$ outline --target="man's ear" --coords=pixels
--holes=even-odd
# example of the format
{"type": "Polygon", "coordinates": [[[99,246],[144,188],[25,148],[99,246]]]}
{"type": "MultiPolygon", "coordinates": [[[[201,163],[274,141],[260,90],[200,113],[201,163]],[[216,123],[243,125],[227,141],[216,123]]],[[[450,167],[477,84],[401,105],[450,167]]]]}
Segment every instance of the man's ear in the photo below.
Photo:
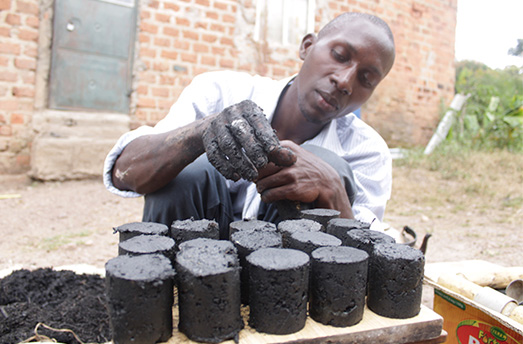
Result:
{"type": "Polygon", "coordinates": [[[309,49],[309,48],[313,46],[317,39],[316,35],[311,33],[310,33],[303,37],[301,44],[300,43],[299,55],[301,60],[304,60],[308,53],[309,49]]]}

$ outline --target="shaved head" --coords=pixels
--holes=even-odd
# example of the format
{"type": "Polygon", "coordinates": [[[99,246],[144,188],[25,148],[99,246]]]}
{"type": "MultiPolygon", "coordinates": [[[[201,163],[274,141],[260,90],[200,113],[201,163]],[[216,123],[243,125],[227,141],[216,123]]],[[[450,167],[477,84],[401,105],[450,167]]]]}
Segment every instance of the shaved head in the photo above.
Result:
{"type": "Polygon", "coordinates": [[[377,16],[365,13],[351,12],[347,12],[338,16],[331,21],[322,28],[318,34],[318,38],[320,39],[324,36],[333,31],[339,30],[341,26],[348,22],[355,20],[364,20],[376,25],[376,26],[380,27],[391,41],[394,45],[394,38],[391,30],[388,24],[383,20],[377,16]]]}

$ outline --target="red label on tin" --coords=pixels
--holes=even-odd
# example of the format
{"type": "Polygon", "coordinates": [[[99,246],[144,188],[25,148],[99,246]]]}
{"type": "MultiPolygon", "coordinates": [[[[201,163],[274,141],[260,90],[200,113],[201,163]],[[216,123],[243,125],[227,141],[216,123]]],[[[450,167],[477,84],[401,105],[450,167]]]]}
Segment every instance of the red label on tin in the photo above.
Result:
{"type": "Polygon", "coordinates": [[[460,344],[520,344],[520,343],[508,335],[500,328],[481,321],[473,320],[466,320],[459,323],[456,332],[457,337],[460,344]]]}

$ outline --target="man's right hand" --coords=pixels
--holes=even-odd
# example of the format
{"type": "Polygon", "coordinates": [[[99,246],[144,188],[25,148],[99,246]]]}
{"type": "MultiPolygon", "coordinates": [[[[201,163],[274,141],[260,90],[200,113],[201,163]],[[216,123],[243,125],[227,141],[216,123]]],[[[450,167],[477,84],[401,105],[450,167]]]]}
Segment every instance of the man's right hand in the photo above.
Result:
{"type": "Polygon", "coordinates": [[[246,100],[226,108],[212,120],[210,124],[204,132],[202,138],[208,159],[215,168],[225,177],[236,181],[241,178],[253,181],[258,178],[258,169],[262,168],[270,161],[279,166],[290,166],[296,162],[296,155],[289,149],[282,146],[260,107],[250,100],[246,100]]]}

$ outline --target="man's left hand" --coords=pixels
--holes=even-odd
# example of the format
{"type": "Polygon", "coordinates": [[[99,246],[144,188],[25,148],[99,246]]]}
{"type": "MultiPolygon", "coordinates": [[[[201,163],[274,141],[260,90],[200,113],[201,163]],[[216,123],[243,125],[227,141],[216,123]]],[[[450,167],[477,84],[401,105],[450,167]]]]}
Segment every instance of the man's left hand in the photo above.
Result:
{"type": "Polygon", "coordinates": [[[290,141],[281,141],[282,146],[286,147],[296,153],[297,157],[296,163],[288,167],[277,166],[271,163],[259,170],[259,175],[256,182],[258,191],[261,195],[262,201],[268,203],[280,200],[286,200],[297,201],[305,203],[314,203],[316,207],[334,209],[341,211],[340,217],[353,218],[351,205],[338,173],[335,169],[319,157],[290,141]]]}

